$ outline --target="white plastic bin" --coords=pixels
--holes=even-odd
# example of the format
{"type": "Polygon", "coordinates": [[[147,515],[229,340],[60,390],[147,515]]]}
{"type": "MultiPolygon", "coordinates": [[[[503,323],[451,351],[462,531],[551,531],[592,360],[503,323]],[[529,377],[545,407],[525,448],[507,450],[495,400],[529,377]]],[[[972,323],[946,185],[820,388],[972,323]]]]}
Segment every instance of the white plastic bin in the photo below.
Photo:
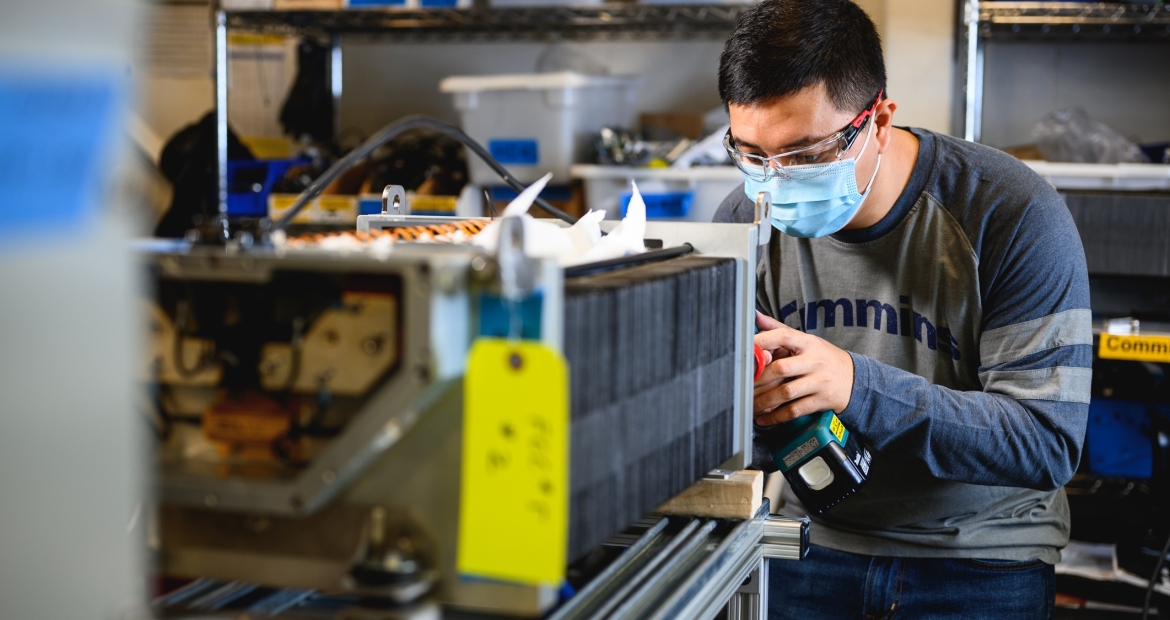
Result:
{"type": "MultiPolygon", "coordinates": [[[[594,137],[603,125],[630,127],[634,121],[636,88],[641,80],[632,77],[590,76],[570,72],[556,73],[449,77],[440,82],[440,92],[454,94],[456,108],[461,112],[463,130],[483,145],[523,183],[532,183],[550,171],[554,174],[553,184],[568,182],[570,165],[592,159],[594,137]]],[[[500,185],[499,176],[477,157],[469,156],[470,180],[478,186],[500,185]]]]}
{"type": "Polygon", "coordinates": [[[685,168],[635,168],[614,166],[576,165],[571,168],[571,178],[584,180],[587,209],[607,211],[606,219],[619,219],[631,189],[630,182],[635,181],[646,203],[648,219],[703,222],[710,222],[723,199],[734,190],[743,191],[743,174],[733,166],[713,166],[685,168]]]}

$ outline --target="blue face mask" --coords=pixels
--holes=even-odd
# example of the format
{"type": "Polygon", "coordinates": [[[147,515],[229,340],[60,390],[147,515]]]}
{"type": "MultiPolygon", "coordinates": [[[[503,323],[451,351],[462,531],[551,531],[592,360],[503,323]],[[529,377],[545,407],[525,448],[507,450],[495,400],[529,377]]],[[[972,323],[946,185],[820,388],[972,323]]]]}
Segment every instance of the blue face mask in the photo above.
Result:
{"type": "Polygon", "coordinates": [[[864,152],[872,135],[873,122],[860,152],[855,158],[822,164],[787,166],[783,168],[784,179],[778,175],[766,181],[756,181],[745,175],[745,192],[753,202],[760,191],[770,192],[772,203],[772,222],[774,227],[785,234],[801,238],[818,238],[838,232],[856,215],[872,188],[881,160],[880,154],[865,194],[857,192],[856,162],[864,152]]]}

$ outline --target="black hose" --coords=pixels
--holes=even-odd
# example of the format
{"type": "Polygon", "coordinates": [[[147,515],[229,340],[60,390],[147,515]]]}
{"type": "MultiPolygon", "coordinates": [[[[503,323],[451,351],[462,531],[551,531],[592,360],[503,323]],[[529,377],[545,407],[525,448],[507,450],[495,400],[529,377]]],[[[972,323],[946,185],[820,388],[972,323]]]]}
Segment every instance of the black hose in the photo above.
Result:
{"type": "MultiPolygon", "coordinates": [[[[408,116],[386,126],[335,163],[313,182],[299,196],[287,213],[273,225],[271,231],[283,230],[301,210],[342,174],[372,154],[375,150],[403,132],[417,128],[429,128],[440,132],[458,140],[479,157],[500,176],[503,181],[519,193],[526,187],[516,179],[482,146],[458,128],[429,117],[419,116],[408,116]]],[[[570,224],[577,222],[575,218],[538,197],[534,203],[550,214],[570,224]]]]}

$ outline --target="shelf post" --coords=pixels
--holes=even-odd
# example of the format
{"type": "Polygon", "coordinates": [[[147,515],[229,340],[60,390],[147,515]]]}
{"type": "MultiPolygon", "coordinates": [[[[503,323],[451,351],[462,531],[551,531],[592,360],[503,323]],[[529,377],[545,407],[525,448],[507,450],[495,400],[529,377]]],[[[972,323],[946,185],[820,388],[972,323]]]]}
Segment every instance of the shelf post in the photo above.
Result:
{"type": "Polygon", "coordinates": [[[216,54],[215,81],[216,97],[217,207],[216,234],[221,235],[224,241],[229,240],[228,215],[228,91],[229,83],[228,68],[227,23],[226,12],[221,9],[216,12],[215,36],[216,54]]]}
{"type": "Polygon", "coordinates": [[[966,39],[964,72],[965,76],[965,96],[963,138],[969,141],[979,141],[981,137],[983,94],[983,64],[984,45],[979,40],[979,0],[965,0],[964,20],[966,39]]]}
{"type": "Polygon", "coordinates": [[[334,33],[331,38],[330,63],[330,73],[329,77],[333,107],[333,137],[335,141],[340,137],[341,127],[341,99],[343,91],[343,70],[342,33],[334,33]]]}

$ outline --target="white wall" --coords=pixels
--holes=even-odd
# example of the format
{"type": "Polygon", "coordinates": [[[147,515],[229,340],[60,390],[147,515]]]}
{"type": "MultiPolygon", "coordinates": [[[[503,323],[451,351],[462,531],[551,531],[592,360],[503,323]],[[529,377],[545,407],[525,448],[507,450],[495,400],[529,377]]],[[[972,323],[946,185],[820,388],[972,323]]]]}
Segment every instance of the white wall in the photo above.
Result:
{"type": "Polygon", "coordinates": [[[951,111],[953,95],[954,3],[943,0],[886,0],[885,20],[883,34],[890,94],[900,105],[895,119],[901,124],[912,125],[946,133],[951,132],[951,111]]]}
{"type": "Polygon", "coordinates": [[[882,36],[888,76],[888,93],[899,105],[894,121],[898,124],[921,127],[944,133],[951,133],[951,113],[953,98],[953,69],[955,5],[950,0],[858,0],[858,4],[870,14],[882,36]]]}
{"type": "Polygon", "coordinates": [[[214,107],[214,70],[212,13],[209,5],[174,4],[155,4],[145,18],[143,28],[136,30],[133,37],[134,49],[131,71],[139,91],[134,111],[164,142],[186,125],[196,121],[214,107]]]}

